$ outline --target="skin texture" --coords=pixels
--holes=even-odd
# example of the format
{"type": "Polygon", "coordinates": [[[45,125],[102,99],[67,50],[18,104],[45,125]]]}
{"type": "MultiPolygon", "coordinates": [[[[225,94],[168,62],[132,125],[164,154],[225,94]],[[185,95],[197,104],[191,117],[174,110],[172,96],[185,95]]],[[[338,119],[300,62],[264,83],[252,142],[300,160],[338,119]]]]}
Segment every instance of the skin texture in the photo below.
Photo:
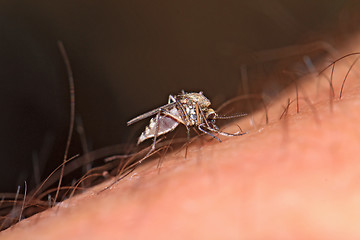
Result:
{"type": "MultiPolygon", "coordinates": [[[[237,124],[250,133],[243,136],[230,138],[222,137],[223,142],[219,143],[206,137],[200,141],[196,141],[189,146],[187,158],[184,158],[184,150],[174,152],[162,157],[163,163],[160,169],[156,160],[143,165],[125,179],[107,190],[99,193],[108,183],[98,186],[55,207],[23,221],[0,234],[1,239],[49,239],[213,239],[360,239],[360,230],[357,225],[360,218],[360,167],[359,163],[360,115],[358,108],[360,101],[360,82],[357,78],[360,74],[356,65],[351,71],[345,85],[342,100],[338,97],[342,81],[354,58],[350,58],[340,62],[336,65],[333,79],[335,96],[332,102],[329,96],[329,85],[325,77],[307,76],[299,87],[299,114],[295,102],[291,104],[286,115],[279,120],[289,99],[295,100],[294,86],[272,102],[269,112],[270,123],[265,126],[264,111],[260,111],[251,117],[241,119],[237,124]]],[[[349,43],[349,49],[343,49],[342,54],[354,52],[356,45],[349,43]]],[[[223,129],[228,132],[237,132],[237,127],[233,125],[223,129]]]]}

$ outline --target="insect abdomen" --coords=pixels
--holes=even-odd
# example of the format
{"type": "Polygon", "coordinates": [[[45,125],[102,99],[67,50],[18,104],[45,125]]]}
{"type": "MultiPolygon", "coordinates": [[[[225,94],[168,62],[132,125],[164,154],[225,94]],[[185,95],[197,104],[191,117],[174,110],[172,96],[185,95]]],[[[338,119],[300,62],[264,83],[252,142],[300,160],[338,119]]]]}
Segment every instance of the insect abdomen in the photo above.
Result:
{"type": "MultiPolygon", "coordinates": [[[[158,125],[158,131],[156,136],[159,136],[167,133],[174,130],[179,124],[180,123],[176,120],[167,115],[161,115],[159,116],[158,125]]],[[[145,130],[140,136],[137,144],[139,144],[147,139],[152,138],[155,136],[157,124],[156,121],[157,117],[153,117],[150,121],[149,125],[145,128],[145,130]]],[[[170,113],[176,116],[179,116],[178,110],[175,107],[170,110],[170,113]]]]}

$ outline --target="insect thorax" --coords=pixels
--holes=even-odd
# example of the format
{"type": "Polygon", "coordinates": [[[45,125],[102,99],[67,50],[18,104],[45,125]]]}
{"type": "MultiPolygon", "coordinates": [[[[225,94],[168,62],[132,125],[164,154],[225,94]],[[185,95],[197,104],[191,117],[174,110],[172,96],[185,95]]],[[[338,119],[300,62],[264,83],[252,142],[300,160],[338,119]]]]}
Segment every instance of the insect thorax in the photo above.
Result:
{"type": "Polygon", "coordinates": [[[187,93],[181,94],[176,96],[176,98],[180,103],[184,109],[185,113],[188,116],[184,116],[184,122],[189,126],[199,125],[204,122],[203,115],[202,117],[201,111],[206,119],[209,115],[209,113],[216,113],[211,108],[207,108],[209,107],[211,103],[209,99],[207,99],[201,92],[199,93],[187,93]],[[197,110],[196,108],[198,105],[199,109],[197,110]]]}

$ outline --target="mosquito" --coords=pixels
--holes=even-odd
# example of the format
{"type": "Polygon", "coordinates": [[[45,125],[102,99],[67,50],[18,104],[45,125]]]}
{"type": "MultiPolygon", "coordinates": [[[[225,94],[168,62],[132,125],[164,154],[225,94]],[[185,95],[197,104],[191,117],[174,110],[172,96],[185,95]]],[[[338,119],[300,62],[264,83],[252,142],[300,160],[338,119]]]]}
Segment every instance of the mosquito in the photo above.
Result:
{"type": "Polygon", "coordinates": [[[231,116],[219,116],[213,109],[208,107],[211,105],[210,100],[203,95],[203,92],[193,92],[187,93],[183,91],[177,95],[169,95],[168,102],[167,104],[140,115],[127,122],[127,126],[131,125],[146,118],[156,115],[155,117],[151,118],[149,124],[142,133],[138,139],[137,145],[148,139],[153,138],[153,143],[151,148],[146,157],[154,150],[157,138],[158,137],[172,131],[180,124],[182,124],[186,127],[188,139],[190,138],[190,129],[195,128],[221,142],[219,138],[212,133],[214,133],[225,136],[240,136],[247,133],[240,131],[233,133],[222,132],[216,124],[216,119],[227,119],[245,116],[248,114],[242,114],[231,116]]]}

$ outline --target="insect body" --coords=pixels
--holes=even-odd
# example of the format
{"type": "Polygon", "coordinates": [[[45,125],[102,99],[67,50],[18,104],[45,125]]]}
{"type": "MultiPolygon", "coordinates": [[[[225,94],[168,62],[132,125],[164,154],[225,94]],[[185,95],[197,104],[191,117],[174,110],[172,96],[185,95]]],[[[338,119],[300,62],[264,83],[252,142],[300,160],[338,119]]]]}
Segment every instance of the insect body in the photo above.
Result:
{"type": "Polygon", "coordinates": [[[136,122],[151,116],[156,115],[155,117],[151,118],[149,125],[145,129],[140,136],[138,140],[138,144],[150,138],[154,139],[152,147],[150,151],[152,151],[155,147],[156,138],[174,130],[179,124],[183,124],[187,128],[188,138],[190,135],[190,128],[195,127],[202,132],[211,136],[221,142],[219,138],[212,134],[213,132],[221,135],[230,136],[239,136],[245,134],[245,133],[241,131],[232,134],[220,131],[215,123],[216,119],[225,119],[243,116],[247,114],[243,114],[235,116],[219,116],[213,109],[208,107],[211,105],[210,100],[204,96],[202,92],[196,93],[186,93],[183,91],[178,95],[169,95],[168,104],[162,106],[153,110],[138,116],[127,122],[128,126],[136,122]]]}

